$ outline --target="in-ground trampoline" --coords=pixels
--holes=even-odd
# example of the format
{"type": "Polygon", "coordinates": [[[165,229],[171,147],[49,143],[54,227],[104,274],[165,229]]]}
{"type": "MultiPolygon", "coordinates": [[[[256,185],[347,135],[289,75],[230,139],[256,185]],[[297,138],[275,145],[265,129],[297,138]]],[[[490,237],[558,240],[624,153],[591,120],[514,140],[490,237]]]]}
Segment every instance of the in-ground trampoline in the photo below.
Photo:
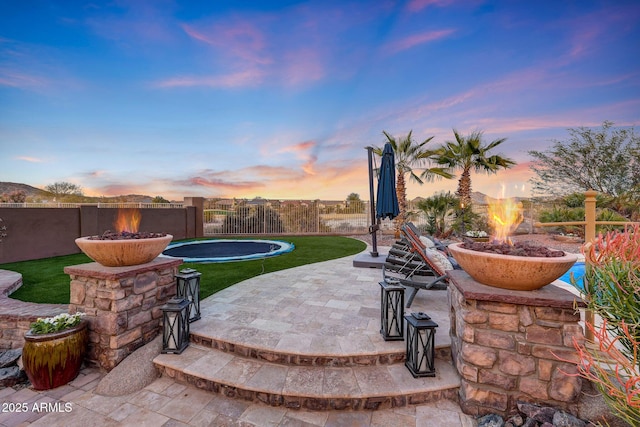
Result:
{"type": "Polygon", "coordinates": [[[196,262],[208,263],[238,261],[257,259],[276,256],[294,250],[294,245],[288,242],[272,240],[244,240],[217,239],[213,240],[203,240],[184,242],[172,243],[163,251],[163,255],[172,257],[181,258],[188,263],[198,263],[196,262]]]}

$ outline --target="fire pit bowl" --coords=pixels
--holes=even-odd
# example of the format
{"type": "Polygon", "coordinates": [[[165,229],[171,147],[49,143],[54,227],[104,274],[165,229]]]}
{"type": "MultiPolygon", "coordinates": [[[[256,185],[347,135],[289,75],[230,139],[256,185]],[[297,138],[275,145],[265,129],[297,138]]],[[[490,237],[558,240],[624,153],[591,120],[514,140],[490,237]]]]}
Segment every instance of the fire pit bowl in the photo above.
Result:
{"type": "Polygon", "coordinates": [[[95,261],[104,266],[111,267],[129,266],[143,264],[151,261],[157,257],[167,246],[171,241],[174,236],[167,234],[160,237],[133,239],[105,240],[93,239],[90,237],[82,237],[75,240],[78,247],[88,256],[95,261]]]}
{"type": "Polygon", "coordinates": [[[462,243],[448,245],[449,250],[458,263],[472,278],[483,284],[495,287],[514,290],[534,290],[546,286],[566,273],[577,260],[576,255],[566,253],[561,257],[533,257],[497,254],[461,248],[462,243]]]}

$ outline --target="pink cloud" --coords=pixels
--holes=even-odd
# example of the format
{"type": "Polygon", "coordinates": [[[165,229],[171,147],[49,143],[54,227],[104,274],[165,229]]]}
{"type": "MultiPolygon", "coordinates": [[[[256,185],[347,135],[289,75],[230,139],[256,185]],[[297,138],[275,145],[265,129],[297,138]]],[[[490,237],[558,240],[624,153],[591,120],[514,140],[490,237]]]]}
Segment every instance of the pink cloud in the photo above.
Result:
{"type": "Polygon", "coordinates": [[[26,156],[19,156],[15,159],[33,163],[40,163],[45,161],[39,158],[26,156]]]}
{"type": "Polygon", "coordinates": [[[388,43],[383,49],[393,54],[409,49],[422,44],[442,39],[447,37],[456,31],[453,29],[444,29],[446,30],[430,31],[412,35],[399,40],[388,43]]]}
{"type": "Polygon", "coordinates": [[[306,162],[302,165],[302,169],[306,174],[311,175],[316,175],[317,173],[315,169],[315,165],[317,161],[317,157],[316,155],[313,155],[309,156],[308,161],[306,162]]]}
{"type": "Polygon", "coordinates": [[[239,182],[233,181],[227,181],[220,179],[209,179],[204,177],[196,176],[180,182],[182,184],[188,186],[202,186],[225,191],[245,190],[249,188],[253,189],[256,188],[261,188],[264,184],[250,181],[239,182]]]}
{"type": "Polygon", "coordinates": [[[87,194],[92,195],[99,195],[112,196],[134,194],[144,194],[149,190],[142,185],[118,184],[108,184],[103,186],[95,188],[91,190],[87,189],[87,194]]]}
{"type": "Polygon", "coordinates": [[[292,86],[296,86],[308,82],[321,80],[326,75],[324,64],[319,52],[305,48],[290,52],[285,55],[285,63],[283,73],[283,79],[285,84],[292,86]]]}
{"type": "Polygon", "coordinates": [[[250,176],[256,175],[262,179],[266,179],[291,180],[300,178],[300,173],[289,168],[280,166],[281,167],[277,167],[265,165],[258,165],[242,169],[238,172],[241,174],[246,174],[250,176]]]}
{"type": "Polygon", "coordinates": [[[29,88],[42,87],[47,85],[48,83],[46,80],[38,76],[31,75],[26,73],[22,73],[11,70],[4,69],[0,69],[0,85],[5,86],[20,88],[29,88]]]}
{"type": "Polygon", "coordinates": [[[157,82],[154,86],[163,88],[182,87],[198,87],[196,86],[219,88],[229,88],[253,86],[259,84],[263,79],[264,73],[257,69],[251,69],[224,75],[210,76],[183,76],[171,78],[157,82]]]}
{"type": "Polygon", "coordinates": [[[315,148],[317,144],[315,141],[306,141],[299,143],[295,144],[284,147],[277,152],[285,153],[290,152],[295,153],[298,158],[304,161],[300,166],[300,167],[306,174],[311,175],[315,175],[316,173],[315,166],[318,160],[317,155],[309,152],[315,148]]]}
{"type": "Polygon", "coordinates": [[[232,23],[201,25],[199,29],[194,28],[194,26],[185,24],[182,27],[186,34],[196,40],[203,42],[220,50],[224,54],[232,58],[246,61],[250,64],[259,64],[264,65],[272,63],[273,59],[266,54],[267,43],[264,34],[252,23],[245,21],[237,21],[232,23]]]}
{"type": "Polygon", "coordinates": [[[305,141],[303,142],[287,146],[284,147],[277,151],[282,152],[305,152],[315,147],[317,142],[313,141],[305,141]]]}
{"type": "Polygon", "coordinates": [[[406,9],[410,12],[418,12],[427,7],[432,6],[436,6],[441,7],[446,6],[454,2],[451,0],[412,0],[407,4],[406,9]]]}
{"type": "Polygon", "coordinates": [[[168,2],[129,1],[125,2],[117,2],[103,7],[96,7],[95,17],[90,18],[85,22],[95,33],[104,38],[121,42],[125,46],[129,46],[133,43],[170,43],[175,40],[176,32],[173,28],[171,15],[173,7],[168,2]],[[112,13],[113,8],[118,8],[117,13],[112,13]]]}

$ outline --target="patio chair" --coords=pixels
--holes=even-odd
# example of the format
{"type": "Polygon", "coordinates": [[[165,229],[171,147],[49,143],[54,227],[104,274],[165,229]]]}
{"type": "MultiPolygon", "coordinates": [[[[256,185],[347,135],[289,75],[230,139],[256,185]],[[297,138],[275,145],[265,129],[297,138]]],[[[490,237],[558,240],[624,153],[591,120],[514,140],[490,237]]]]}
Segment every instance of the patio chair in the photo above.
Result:
{"type": "Polygon", "coordinates": [[[422,234],[415,225],[411,222],[406,222],[404,225],[416,236],[418,237],[418,241],[423,244],[424,247],[435,248],[447,254],[447,256],[450,256],[447,249],[447,245],[438,239],[434,237],[422,234]]]}
{"type": "Polygon", "coordinates": [[[385,281],[394,280],[411,289],[407,302],[406,307],[410,307],[418,291],[422,289],[425,290],[446,289],[448,277],[446,271],[456,268],[457,263],[454,265],[446,254],[438,249],[425,247],[425,241],[421,241],[420,236],[414,232],[410,226],[403,226],[401,230],[404,238],[412,249],[404,256],[405,264],[400,268],[396,268],[392,270],[387,270],[387,262],[383,270],[383,276],[385,281]]]}
{"type": "Polygon", "coordinates": [[[391,247],[383,265],[383,278],[388,281],[409,280],[414,276],[433,276],[434,272],[425,264],[415,252],[411,251],[411,245],[407,240],[406,243],[400,243],[398,242],[391,247]]]}

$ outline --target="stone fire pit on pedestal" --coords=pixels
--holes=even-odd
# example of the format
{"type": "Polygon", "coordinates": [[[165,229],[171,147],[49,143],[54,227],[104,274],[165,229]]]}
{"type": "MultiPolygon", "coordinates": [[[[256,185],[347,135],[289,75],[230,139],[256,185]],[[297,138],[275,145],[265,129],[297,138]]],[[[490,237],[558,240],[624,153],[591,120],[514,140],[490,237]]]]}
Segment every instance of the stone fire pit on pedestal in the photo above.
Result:
{"type": "Polygon", "coordinates": [[[117,232],[109,230],[98,236],[81,237],[75,240],[79,248],[95,262],[67,267],[63,270],[71,277],[69,311],[73,313],[80,311],[85,313],[89,326],[89,341],[87,359],[90,364],[95,364],[108,371],[112,369],[133,351],[153,340],[160,331],[162,323],[162,306],[176,294],[176,275],[182,260],[157,257],[171,242],[173,235],[161,233],[137,232],[142,217],[137,209],[120,209],[114,225],[117,232]]]}
{"type": "Polygon", "coordinates": [[[482,284],[506,289],[519,290],[534,290],[546,286],[566,273],[577,260],[577,255],[563,253],[563,256],[552,256],[548,257],[534,256],[521,256],[492,253],[463,248],[464,243],[458,243],[447,246],[450,252],[459,264],[469,275],[482,284]]]}

